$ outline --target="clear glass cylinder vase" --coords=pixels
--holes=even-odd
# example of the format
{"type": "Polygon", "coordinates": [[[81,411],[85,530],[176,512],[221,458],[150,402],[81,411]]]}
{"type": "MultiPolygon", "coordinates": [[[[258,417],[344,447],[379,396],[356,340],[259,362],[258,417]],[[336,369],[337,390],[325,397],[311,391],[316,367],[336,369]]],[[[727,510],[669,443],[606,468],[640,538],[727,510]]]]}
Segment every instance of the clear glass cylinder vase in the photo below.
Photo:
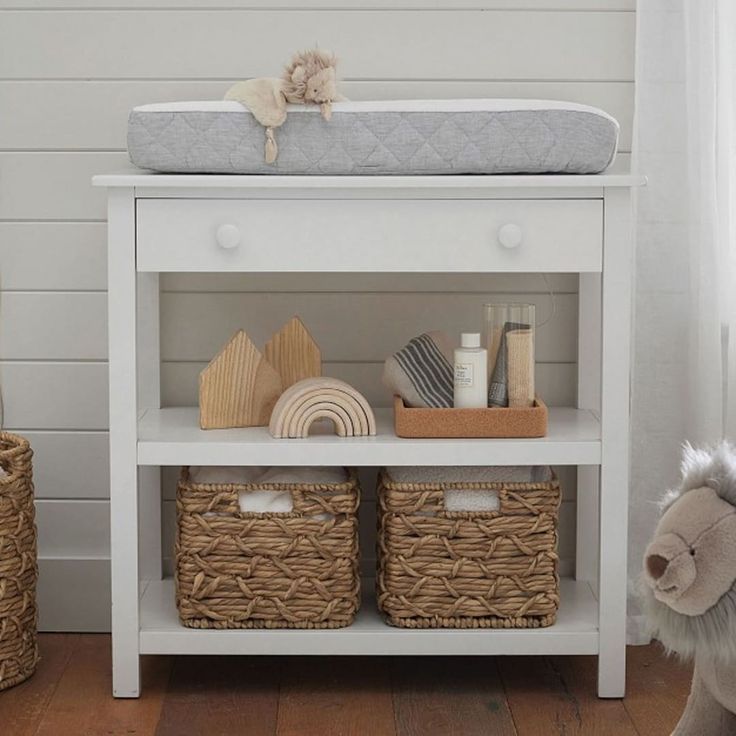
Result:
{"type": "Polygon", "coordinates": [[[526,407],[533,406],[535,397],[535,305],[520,303],[491,303],[484,305],[483,343],[488,352],[489,387],[488,406],[493,407],[526,407]]]}

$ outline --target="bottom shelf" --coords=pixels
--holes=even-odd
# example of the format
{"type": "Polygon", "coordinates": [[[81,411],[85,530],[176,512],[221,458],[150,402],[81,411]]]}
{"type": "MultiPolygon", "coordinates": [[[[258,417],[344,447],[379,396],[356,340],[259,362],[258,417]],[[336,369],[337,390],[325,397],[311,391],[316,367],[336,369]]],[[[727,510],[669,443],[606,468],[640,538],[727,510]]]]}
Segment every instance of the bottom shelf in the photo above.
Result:
{"type": "Polygon", "coordinates": [[[599,649],[598,626],[598,604],[588,583],[567,579],[561,580],[561,604],[556,625],[547,628],[530,630],[453,629],[433,629],[415,630],[395,628],[385,624],[376,608],[372,578],[364,581],[362,607],[353,625],[344,629],[322,630],[196,630],[180,626],[175,605],[174,583],[172,579],[146,582],[141,601],[140,653],[145,654],[202,654],[277,655],[510,655],[597,654],[599,649]]]}

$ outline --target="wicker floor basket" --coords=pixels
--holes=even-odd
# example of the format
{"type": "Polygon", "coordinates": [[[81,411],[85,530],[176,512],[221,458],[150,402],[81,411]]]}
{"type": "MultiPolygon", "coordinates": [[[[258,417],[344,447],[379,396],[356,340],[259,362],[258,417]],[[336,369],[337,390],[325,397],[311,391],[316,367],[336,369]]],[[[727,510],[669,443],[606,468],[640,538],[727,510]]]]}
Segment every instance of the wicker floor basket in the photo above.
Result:
{"type": "Polygon", "coordinates": [[[38,659],[36,589],[37,576],[36,535],[32,473],[32,451],[26,439],[0,431],[0,466],[4,472],[0,477],[0,691],[22,682],[34,673],[38,659]]]}
{"type": "Polygon", "coordinates": [[[557,528],[560,493],[556,477],[548,482],[518,483],[395,483],[384,469],[379,477],[379,497],[377,594],[379,606],[390,625],[413,628],[532,628],[554,624],[559,603],[557,528]],[[497,490],[499,505],[498,511],[446,511],[444,503],[444,489],[497,490]]]}
{"type": "Polygon", "coordinates": [[[360,604],[359,558],[357,512],[360,494],[357,473],[351,472],[345,483],[329,485],[260,484],[256,485],[202,484],[191,482],[188,469],[184,467],[177,491],[176,591],[180,620],[185,626],[199,628],[339,628],[351,624],[360,604]],[[286,513],[241,512],[238,499],[240,491],[291,491],[294,511],[286,513]]]}

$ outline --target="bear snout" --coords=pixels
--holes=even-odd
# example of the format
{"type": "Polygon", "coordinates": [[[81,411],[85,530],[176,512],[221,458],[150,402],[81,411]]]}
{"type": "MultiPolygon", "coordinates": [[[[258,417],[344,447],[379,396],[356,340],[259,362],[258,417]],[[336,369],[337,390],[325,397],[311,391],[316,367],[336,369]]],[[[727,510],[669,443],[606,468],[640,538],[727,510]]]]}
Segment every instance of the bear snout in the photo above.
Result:
{"type": "Polygon", "coordinates": [[[669,562],[665,557],[657,554],[648,555],[645,562],[647,571],[652,579],[659,580],[665,572],[669,562]]]}
{"type": "Polygon", "coordinates": [[[695,562],[688,545],[677,534],[662,534],[652,542],[647,549],[644,560],[644,570],[646,579],[656,598],[666,604],[675,601],[687,591],[696,579],[696,571],[695,562]]]}

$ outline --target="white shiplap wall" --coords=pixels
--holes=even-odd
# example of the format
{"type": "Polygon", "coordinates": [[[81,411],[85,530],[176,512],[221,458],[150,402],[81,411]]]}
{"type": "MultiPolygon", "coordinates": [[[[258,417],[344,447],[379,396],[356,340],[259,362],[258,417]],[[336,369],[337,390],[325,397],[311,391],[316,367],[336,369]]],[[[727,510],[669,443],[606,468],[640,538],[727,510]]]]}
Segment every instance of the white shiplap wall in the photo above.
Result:
{"type": "MultiPolygon", "coordinates": [[[[340,54],[344,93],[352,98],[521,96],[564,99],[598,105],[615,115],[622,124],[621,150],[630,149],[633,90],[634,0],[280,0],[0,0],[0,372],[6,427],[26,434],[34,444],[39,533],[41,624],[44,629],[96,630],[108,627],[109,610],[104,191],[91,189],[90,176],[125,165],[125,122],[131,106],[153,101],[218,98],[234,79],[276,74],[294,49],[317,43],[340,54]]],[[[478,323],[480,304],[494,297],[535,301],[540,321],[549,311],[549,300],[540,276],[479,277],[469,276],[178,276],[164,277],[162,301],[163,398],[169,404],[194,404],[197,373],[234,328],[243,326],[261,341],[286,318],[299,311],[322,345],[328,372],[354,382],[376,404],[387,403],[379,382],[382,359],[423,329],[441,327],[456,332],[478,323]]],[[[541,393],[554,405],[575,402],[577,278],[560,274],[550,279],[558,295],[557,316],[538,335],[538,380],[541,393]]],[[[563,475],[562,554],[569,567],[574,551],[574,472],[563,475]]],[[[173,541],[172,471],[166,471],[165,522],[166,550],[173,541]]],[[[365,506],[366,539],[372,532],[371,507],[365,506]]]]}

